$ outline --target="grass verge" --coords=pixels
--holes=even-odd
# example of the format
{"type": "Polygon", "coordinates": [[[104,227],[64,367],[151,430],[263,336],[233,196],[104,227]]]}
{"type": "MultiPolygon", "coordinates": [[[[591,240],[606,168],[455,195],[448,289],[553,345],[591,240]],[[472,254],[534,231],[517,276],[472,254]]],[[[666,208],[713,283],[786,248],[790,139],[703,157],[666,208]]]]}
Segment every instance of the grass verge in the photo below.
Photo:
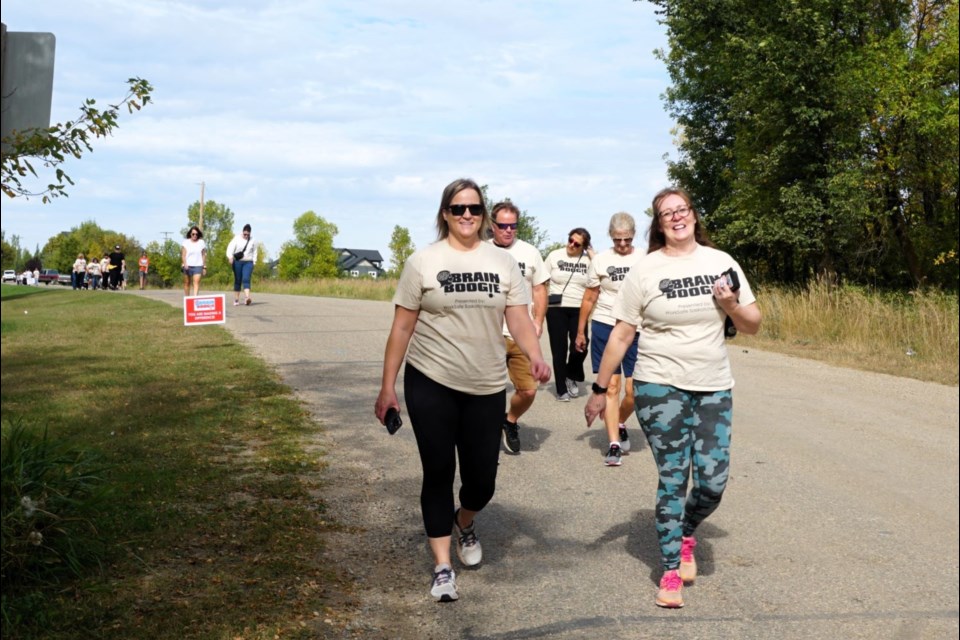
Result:
{"type": "Polygon", "coordinates": [[[78,459],[96,459],[96,501],[77,498],[74,505],[57,503],[55,518],[77,518],[84,531],[45,526],[45,536],[17,542],[41,525],[23,523],[36,512],[53,509],[57,480],[44,475],[48,492],[41,491],[37,472],[4,474],[3,634],[5,639],[144,638],[317,638],[348,624],[349,585],[321,560],[325,532],[337,525],[326,520],[319,495],[323,453],[311,444],[318,427],[272,371],[220,327],[183,327],[181,312],[159,302],[128,296],[2,287],[2,420],[4,443],[19,448],[18,469],[44,469],[78,459]],[[41,573],[24,557],[7,572],[8,551],[27,552],[32,548],[48,566],[41,573]],[[53,551],[58,536],[72,537],[67,546],[79,547],[66,563],[53,551]],[[44,433],[53,457],[37,444],[44,433]]]}
{"type": "Polygon", "coordinates": [[[906,377],[957,386],[960,367],[960,318],[957,295],[933,291],[915,291],[900,294],[872,292],[852,287],[830,287],[820,284],[812,284],[803,290],[760,286],[756,295],[764,316],[760,333],[756,336],[737,337],[736,343],[827,362],[834,365],[906,377]]]}

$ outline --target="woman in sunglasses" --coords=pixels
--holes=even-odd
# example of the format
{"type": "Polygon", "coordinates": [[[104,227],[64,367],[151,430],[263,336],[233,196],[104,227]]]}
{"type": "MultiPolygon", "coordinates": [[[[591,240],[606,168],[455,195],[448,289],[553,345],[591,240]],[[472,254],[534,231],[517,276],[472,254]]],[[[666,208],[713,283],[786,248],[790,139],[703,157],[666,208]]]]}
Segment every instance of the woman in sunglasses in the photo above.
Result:
{"type": "Polygon", "coordinates": [[[593,255],[590,232],[583,228],[575,228],[568,235],[567,246],[552,251],[545,260],[546,268],[550,276],[548,294],[549,305],[546,316],[549,340],[552,355],[557,401],[568,402],[580,393],[579,384],[585,380],[583,366],[587,352],[576,348],[580,306],[588,280],[587,272],[593,255]]]}
{"type": "Polygon", "coordinates": [[[612,315],[617,321],[608,341],[585,413],[588,427],[606,406],[606,389],[640,326],[638,357],[634,373],[635,411],[658,467],[659,481],[656,497],[656,527],[664,572],[655,601],[659,607],[676,608],[683,606],[682,586],[696,580],[695,530],[719,505],[729,475],[733,380],[724,340],[724,320],[729,317],[739,332],[753,335],[760,329],[761,311],[737,261],[711,244],[688,194],[679,188],[667,188],[653,198],[654,219],[651,225],[648,254],[634,265],[615,300],[612,315]],[[694,487],[687,493],[690,477],[694,487]]]}
{"type": "Polygon", "coordinates": [[[207,249],[202,232],[195,224],[188,231],[181,250],[181,264],[184,277],[184,295],[198,295],[201,278],[206,272],[207,249]]]}
{"type": "MultiPolygon", "coordinates": [[[[587,344],[587,322],[590,321],[590,350],[593,374],[597,373],[611,332],[616,322],[611,314],[614,301],[626,276],[634,265],[645,254],[635,250],[633,242],[636,232],[635,220],[629,213],[619,212],[611,216],[608,232],[614,244],[612,248],[597,254],[591,262],[588,271],[588,280],[580,308],[576,341],[577,351],[585,352],[587,344]]],[[[603,462],[608,466],[621,466],[621,454],[630,451],[629,435],[625,423],[634,410],[632,378],[637,357],[637,334],[607,386],[607,406],[603,416],[610,444],[603,462]],[[621,378],[623,383],[624,397],[620,400],[621,378]]]]}
{"type": "Polygon", "coordinates": [[[530,298],[517,262],[510,254],[484,241],[490,222],[478,184],[459,178],[444,189],[436,219],[439,241],[412,255],[405,264],[394,298],[395,315],[385,350],[381,389],[375,404],[375,416],[385,425],[388,410],[399,409],[395,386],[405,353],[404,394],[422,465],[421,511],[434,562],[431,596],[439,602],[455,601],[459,596],[451,561],[451,531],[456,531],[456,553],[463,566],[476,566],[483,558],[473,519],[494,496],[507,372],[502,327],[504,319],[513,338],[530,361],[531,374],[542,383],[549,379],[550,369],[544,361],[528,310],[530,298]],[[455,510],[453,491],[458,460],[460,469],[459,508],[455,510]]]}

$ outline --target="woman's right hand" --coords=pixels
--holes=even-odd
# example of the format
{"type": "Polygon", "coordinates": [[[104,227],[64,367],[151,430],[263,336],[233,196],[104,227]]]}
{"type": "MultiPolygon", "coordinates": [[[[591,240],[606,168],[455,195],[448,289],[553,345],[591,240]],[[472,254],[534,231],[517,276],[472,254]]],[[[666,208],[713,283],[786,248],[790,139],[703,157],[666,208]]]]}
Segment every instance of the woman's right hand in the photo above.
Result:
{"type": "Polygon", "coordinates": [[[375,414],[379,422],[385,426],[385,415],[390,408],[395,408],[399,411],[399,403],[394,389],[382,388],[375,403],[375,414]]]}

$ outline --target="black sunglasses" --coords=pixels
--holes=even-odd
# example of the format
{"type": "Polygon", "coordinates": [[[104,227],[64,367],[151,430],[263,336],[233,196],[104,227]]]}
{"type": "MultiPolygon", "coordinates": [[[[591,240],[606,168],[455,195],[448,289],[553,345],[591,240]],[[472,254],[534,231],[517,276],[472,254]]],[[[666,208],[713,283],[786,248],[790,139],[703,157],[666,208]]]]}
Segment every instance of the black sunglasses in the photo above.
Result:
{"type": "Polygon", "coordinates": [[[501,223],[497,222],[493,224],[495,224],[498,228],[502,230],[506,230],[510,229],[515,230],[518,228],[518,223],[501,223]]]}
{"type": "Polygon", "coordinates": [[[464,215],[468,210],[474,216],[479,216],[483,214],[484,208],[482,204],[470,204],[466,205],[462,204],[456,204],[454,205],[449,205],[448,209],[452,215],[459,217],[464,215]]]}
{"type": "Polygon", "coordinates": [[[569,239],[568,240],[568,244],[572,245],[575,248],[580,248],[583,246],[582,243],[576,241],[571,238],[569,239]]]}

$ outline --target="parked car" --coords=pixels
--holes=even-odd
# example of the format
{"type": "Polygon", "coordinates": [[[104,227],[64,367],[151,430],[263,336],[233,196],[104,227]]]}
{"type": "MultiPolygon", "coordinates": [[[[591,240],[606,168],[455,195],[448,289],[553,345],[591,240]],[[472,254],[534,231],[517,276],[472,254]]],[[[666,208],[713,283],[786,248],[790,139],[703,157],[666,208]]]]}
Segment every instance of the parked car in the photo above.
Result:
{"type": "MultiPolygon", "coordinates": [[[[61,275],[56,269],[41,269],[38,280],[38,284],[43,284],[47,285],[51,284],[62,284],[61,275]]],[[[67,284],[70,284],[70,276],[67,274],[67,284]]]]}
{"type": "Polygon", "coordinates": [[[16,283],[17,279],[17,275],[15,271],[9,269],[3,271],[2,278],[2,283],[16,283]]]}

